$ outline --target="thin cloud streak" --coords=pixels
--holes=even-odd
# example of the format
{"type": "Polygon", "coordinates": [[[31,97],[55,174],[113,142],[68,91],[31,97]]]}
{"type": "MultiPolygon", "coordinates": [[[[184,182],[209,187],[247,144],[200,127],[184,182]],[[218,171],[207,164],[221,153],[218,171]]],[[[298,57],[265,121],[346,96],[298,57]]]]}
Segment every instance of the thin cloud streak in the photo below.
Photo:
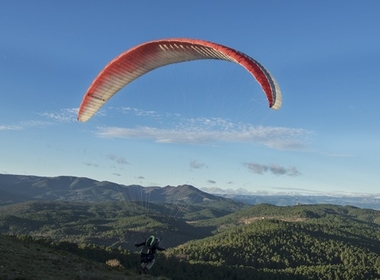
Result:
{"type": "Polygon", "coordinates": [[[22,130],[33,127],[42,127],[47,126],[52,124],[50,122],[33,120],[29,120],[27,121],[23,121],[18,124],[20,125],[0,125],[0,131],[18,130],[22,130]]]}
{"type": "Polygon", "coordinates": [[[78,110],[78,108],[65,108],[67,109],[62,109],[58,112],[47,112],[39,113],[39,115],[53,120],[59,122],[72,122],[76,121],[78,110]]]}
{"type": "Polygon", "coordinates": [[[98,127],[97,136],[105,138],[147,139],[151,139],[159,143],[175,143],[198,144],[208,144],[218,142],[243,143],[253,143],[262,144],[271,148],[285,150],[304,150],[308,147],[301,138],[311,133],[302,129],[278,127],[254,127],[250,126],[246,127],[236,127],[220,129],[190,126],[186,126],[170,129],[145,126],[144,127],[132,128],[110,127],[98,127]]]}
{"type": "Polygon", "coordinates": [[[115,112],[120,110],[124,113],[133,115],[138,118],[149,118],[155,124],[145,125],[139,125],[137,123],[135,128],[108,126],[98,127],[96,132],[97,136],[104,138],[148,139],[160,143],[208,144],[220,142],[239,143],[254,143],[264,145],[273,149],[286,150],[307,150],[306,138],[314,132],[303,129],[280,127],[275,127],[253,126],[247,123],[235,122],[227,119],[219,118],[207,118],[203,117],[193,118],[184,118],[179,114],[163,113],[128,107],[114,108],[115,112]],[[165,123],[165,127],[161,126],[165,123]]]}
{"type": "Polygon", "coordinates": [[[21,130],[22,128],[20,126],[6,125],[0,125],[0,131],[13,130],[21,130]]]}
{"type": "Polygon", "coordinates": [[[0,131],[21,130],[36,127],[44,127],[52,125],[56,123],[67,123],[76,121],[76,116],[79,108],[65,108],[67,109],[62,109],[57,112],[50,112],[34,113],[41,117],[49,119],[50,121],[32,119],[21,121],[16,125],[0,125],[0,131]]]}

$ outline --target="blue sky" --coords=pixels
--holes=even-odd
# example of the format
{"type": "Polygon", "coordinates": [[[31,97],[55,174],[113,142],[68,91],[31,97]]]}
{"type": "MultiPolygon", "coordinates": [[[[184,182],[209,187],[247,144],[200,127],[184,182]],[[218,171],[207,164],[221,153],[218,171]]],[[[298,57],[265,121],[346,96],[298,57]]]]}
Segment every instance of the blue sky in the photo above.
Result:
{"type": "Polygon", "coordinates": [[[380,22],[379,1],[234,1],[182,1],[17,1],[3,1],[0,5],[0,93],[0,173],[48,176],[71,175],[116,182],[121,184],[168,185],[191,184],[199,188],[245,189],[251,192],[296,192],[312,194],[379,194],[380,184],[378,172],[380,151],[379,103],[380,99],[380,22]],[[107,63],[125,50],[150,40],[178,37],[205,39],[237,49],[261,62],[276,78],[283,93],[283,107],[277,111],[269,109],[264,95],[257,83],[241,66],[221,61],[199,61],[167,66],[148,73],[119,92],[87,123],[76,122],[76,114],[84,94],[93,80],[107,63]]]}

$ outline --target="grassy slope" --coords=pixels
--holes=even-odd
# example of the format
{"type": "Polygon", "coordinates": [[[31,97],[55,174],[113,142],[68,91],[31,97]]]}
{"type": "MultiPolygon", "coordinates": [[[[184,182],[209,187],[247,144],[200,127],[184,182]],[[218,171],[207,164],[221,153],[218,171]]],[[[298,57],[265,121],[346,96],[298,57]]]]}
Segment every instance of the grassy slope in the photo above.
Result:
{"type": "Polygon", "coordinates": [[[126,275],[132,277],[133,273],[121,268],[112,268],[104,264],[85,259],[69,253],[52,249],[32,242],[24,241],[19,240],[13,237],[4,236],[0,235],[0,279],[37,279],[41,280],[46,279],[125,279],[126,275]]]}

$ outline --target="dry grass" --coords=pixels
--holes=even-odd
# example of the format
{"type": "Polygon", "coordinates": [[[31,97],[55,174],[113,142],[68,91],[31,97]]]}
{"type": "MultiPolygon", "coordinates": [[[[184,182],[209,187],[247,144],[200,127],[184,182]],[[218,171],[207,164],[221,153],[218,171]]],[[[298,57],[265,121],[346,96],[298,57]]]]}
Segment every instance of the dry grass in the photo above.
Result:
{"type": "Polygon", "coordinates": [[[18,240],[16,238],[0,235],[0,279],[8,280],[19,279],[30,279],[47,280],[58,279],[62,280],[69,279],[87,280],[108,279],[165,279],[163,278],[154,278],[148,275],[138,275],[132,270],[125,269],[118,260],[110,260],[104,264],[89,260],[66,252],[60,251],[31,242],[18,240]]]}

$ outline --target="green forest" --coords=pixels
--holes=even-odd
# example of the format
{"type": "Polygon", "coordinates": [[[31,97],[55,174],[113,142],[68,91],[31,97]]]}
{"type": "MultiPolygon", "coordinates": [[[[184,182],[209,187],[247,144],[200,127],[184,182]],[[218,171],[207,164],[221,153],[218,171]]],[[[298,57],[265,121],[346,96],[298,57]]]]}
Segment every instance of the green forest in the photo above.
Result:
{"type": "MultiPolygon", "coordinates": [[[[138,251],[133,246],[134,242],[141,241],[146,234],[153,233],[162,235],[161,245],[168,249],[157,254],[157,261],[147,277],[155,277],[161,279],[380,279],[380,211],[347,206],[325,205],[300,205],[281,207],[268,204],[234,207],[230,205],[207,204],[181,208],[177,205],[152,204],[148,207],[132,203],[100,203],[46,202],[31,202],[0,207],[0,230],[4,238],[10,238],[15,242],[37,244],[54,252],[59,255],[65,252],[105,266],[104,271],[111,273],[108,279],[119,279],[121,273],[127,279],[139,279],[135,269],[139,263],[138,251]],[[116,260],[120,264],[116,268],[104,265],[108,260],[116,260]],[[115,271],[119,274],[113,278],[115,271]]],[[[8,275],[12,265],[1,263],[0,279],[8,275]]],[[[12,257],[11,248],[2,248],[3,254],[7,253],[2,262],[12,257]]]]}

